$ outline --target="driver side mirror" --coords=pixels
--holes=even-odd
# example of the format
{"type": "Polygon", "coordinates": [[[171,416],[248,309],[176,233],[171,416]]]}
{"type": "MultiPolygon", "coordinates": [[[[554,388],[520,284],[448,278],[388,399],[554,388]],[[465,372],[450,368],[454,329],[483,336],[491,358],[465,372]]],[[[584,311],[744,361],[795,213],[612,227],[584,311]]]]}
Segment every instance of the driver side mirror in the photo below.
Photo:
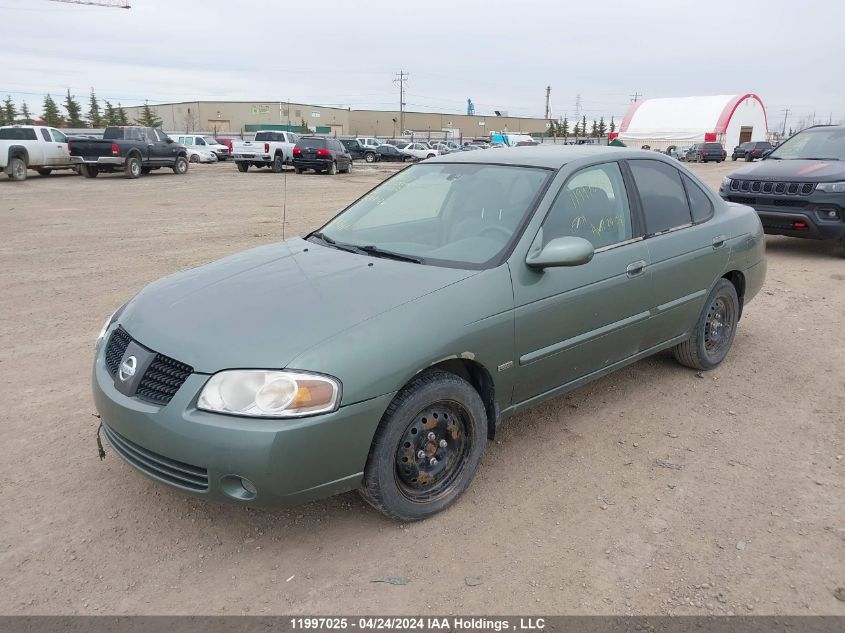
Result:
{"type": "Polygon", "coordinates": [[[171,144],[174,143],[173,139],[168,137],[166,141],[167,144],[171,144]]]}
{"type": "MultiPolygon", "coordinates": [[[[593,244],[584,238],[573,236],[566,236],[553,239],[543,246],[535,250],[532,248],[526,259],[526,264],[530,267],[540,270],[552,267],[565,267],[582,265],[591,261],[595,252],[593,244]]],[[[542,245],[542,230],[538,236],[538,241],[542,245]]]]}

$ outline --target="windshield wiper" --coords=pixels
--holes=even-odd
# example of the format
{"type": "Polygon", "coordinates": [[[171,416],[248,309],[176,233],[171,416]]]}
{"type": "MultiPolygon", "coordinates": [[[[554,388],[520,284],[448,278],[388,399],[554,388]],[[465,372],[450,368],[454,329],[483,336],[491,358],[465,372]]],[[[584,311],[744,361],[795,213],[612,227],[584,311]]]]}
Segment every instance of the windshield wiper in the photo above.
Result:
{"type": "Polygon", "coordinates": [[[316,238],[331,247],[340,250],[353,253],[360,253],[360,249],[353,245],[340,243],[320,232],[313,232],[308,237],[308,239],[312,238],[316,238]]]}
{"type": "Polygon", "coordinates": [[[358,250],[373,256],[420,264],[423,264],[423,259],[382,249],[373,245],[359,246],[358,250]]]}
{"type": "Polygon", "coordinates": [[[841,160],[839,158],[831,157],[805,157],[807,158],[803,158],[803,160],[809,160],[828,161],[837,161],[841,160]]]}

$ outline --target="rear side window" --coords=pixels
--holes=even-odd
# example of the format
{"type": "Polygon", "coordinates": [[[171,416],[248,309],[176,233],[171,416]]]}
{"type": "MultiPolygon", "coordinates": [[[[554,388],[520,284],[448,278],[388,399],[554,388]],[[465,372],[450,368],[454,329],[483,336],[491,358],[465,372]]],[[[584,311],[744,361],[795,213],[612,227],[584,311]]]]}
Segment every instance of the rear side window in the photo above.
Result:
{"type": "Polygon", "coordinates": [[[713,215],[714,211],[712,201],[702,189],[690,178],[685,173],[682,177],[688,196],[693,222],[698,223],[708,220],[713,215]]]}
{"type": "Polygon", "coordinates": [[[0,140],[37,140],[37,138],[35,130],[31,128],[4,128],[0,130],[0,140]]]}
{"type": "Polygon", "coordinates": [[[675,168],[660,161],[644,159],[628,161],[630,165],[643,207],[647,235],[656,234],[691,223],[691,216],[680,172],[675,168]]]}

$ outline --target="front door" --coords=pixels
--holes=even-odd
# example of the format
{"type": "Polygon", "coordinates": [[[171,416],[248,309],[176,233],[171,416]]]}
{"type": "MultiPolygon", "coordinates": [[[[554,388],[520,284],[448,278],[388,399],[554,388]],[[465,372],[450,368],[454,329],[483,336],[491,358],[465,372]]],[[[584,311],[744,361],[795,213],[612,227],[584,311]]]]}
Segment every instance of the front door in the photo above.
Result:
{"type": "Polygon", "coordinates": [[[522,263],[513,271],[516,314],[517,369],[514,396],[515,404],[540,395],[594,373],[632,356],[641,350],[649,313],[650,288],[648,250],[640,235],[639,221],[633,214],[621,170],[618,162],[607,162],[586,167],[572,175],[561,189],[536,239],[544,244],[559,236],[579,236],[591,241],[597,250],[591,262],[580,266],[552,268],[537,271],[522,263]]]}
{"type": "Polygon", "coordinates": [[[50,133],[52,137],[53,143],[51,144],[49,157],[50,165],[57,166],[67,166],[71,164],[66,135],[57,129],[50,128],[50,133]]]}
{"type": "Polygon", "coordinates": [[[177,144],[171,141],[167,135],[161,130],[153,130],[154,136],[154,141],[150,151],[150,158],[158,164],[163,165],[172,165],[175,161],[178,150],[177,144]]]}

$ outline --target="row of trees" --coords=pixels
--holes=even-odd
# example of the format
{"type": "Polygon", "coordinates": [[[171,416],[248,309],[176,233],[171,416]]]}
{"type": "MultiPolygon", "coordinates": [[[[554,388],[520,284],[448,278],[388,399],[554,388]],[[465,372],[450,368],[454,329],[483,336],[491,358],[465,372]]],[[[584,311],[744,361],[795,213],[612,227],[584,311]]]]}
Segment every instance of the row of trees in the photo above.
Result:
{"type": "MultiPolygon", "coordinates": [[[[129,117],[119,101],[116,106],[108,100],[104,100],[102,107],[93,87],[89,96],[87,112],[83,112],[83,107],[74,95],[69,90],[60,106],[49,93],[45,96],[42,107],[42,115],[38,117],[32,114],[25,100],[19,108],[8,95],[0,107],[0,125],[22,124],[29,125],[40,123],[53,127],[65,127],[74,129],[87,128],[100,128],[110,125],[130,125],[129,117]]],[[[152,127],[160,127],[162,122],[146,102],[142,108],[141,117],[136,120],[135,124],[152,127]]]]}
{"type": "Polygon", "coordinates": [[[557,121],[550,121],[549,129],[547,133],[548,136],[568,138],[570,136],[583,138],[588,137],[601,138],[608,134],[616,131],[615,117],[611,117],[609,125],[605,122],[603,116],[597,121],[593,119],[592,124],[589,128],[586,117],[584,115],[580,121],[576,121],[575,125],[571,127],[567,117],[557,121]]]}

